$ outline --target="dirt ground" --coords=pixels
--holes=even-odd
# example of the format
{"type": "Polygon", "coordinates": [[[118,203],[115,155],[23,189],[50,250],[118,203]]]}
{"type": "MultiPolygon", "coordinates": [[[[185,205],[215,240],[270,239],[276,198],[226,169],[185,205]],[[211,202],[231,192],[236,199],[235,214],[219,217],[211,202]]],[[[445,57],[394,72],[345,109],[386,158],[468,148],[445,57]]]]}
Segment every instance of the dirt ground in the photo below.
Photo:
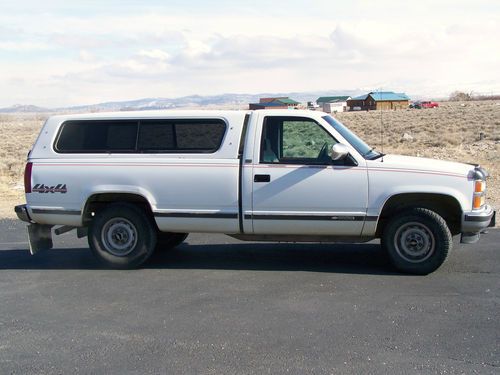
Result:
{"type": "MultiPolygon", "coordinates": [[[[474,163],[479,163],[488,170],[491,175],[487,187],[487,201],[496,207],[500,207],[500,101],[482,101],[478,102],[443,102],[438,109],[410,109],[391,111],[350,112],[334,114],[336,117],[354,131],[369,144],[384,152],[474,163]]],[[[24,202],[23,181],[23,172],[27,154],[48,114],[0,114],[0,131],[2,135],[0,151],[0,218],[15,218],[13,207],[24,202]]]]}

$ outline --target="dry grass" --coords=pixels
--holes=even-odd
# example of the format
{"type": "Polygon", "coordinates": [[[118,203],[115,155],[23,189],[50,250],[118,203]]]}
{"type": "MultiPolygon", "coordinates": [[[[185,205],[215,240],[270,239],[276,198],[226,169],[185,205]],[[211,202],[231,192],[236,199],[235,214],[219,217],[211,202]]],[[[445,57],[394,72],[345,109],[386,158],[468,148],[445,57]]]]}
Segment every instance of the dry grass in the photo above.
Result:
{"type": "MultiPolygon", "coordinates": [[[[476,163],[483,165],[491,174],[488,186],[488,201],[496,207],[500,207],[500,101],[484,101],[483,102],[451,103],[444,103],[438,108],[434,109],[360,112],[339,113],[335,116],[353,130],[371,145],[381,149],[381,116],[384,124],[384,152],[476,163]],[[413,137],[413,141],[402,141],[402,137],[405,132],[413,137]],[[479,132],[484,133],[484,140],[479,140],[479,132]]],[[[24,202],[22,179],[26,157],[47,115],[22,115],[0,115],[0,131],[3,135],[0,150],[0,192],[3,198],[0,204],[0,217],[14,217],[13,206],[24,202]]]]}
{"type": "Polygon", "coordinates": [[[2,138],[0,142],[0,193],[2,197],[0,204],[0,218],[15,216],[13,209],[14,205],[25,202],[23,186],[23,177],[24,169],[28,152],[33,144],[47,116],[45,115],[20,114],[18,115],[0,115],[0,134],[2,134],[2,138]]]}

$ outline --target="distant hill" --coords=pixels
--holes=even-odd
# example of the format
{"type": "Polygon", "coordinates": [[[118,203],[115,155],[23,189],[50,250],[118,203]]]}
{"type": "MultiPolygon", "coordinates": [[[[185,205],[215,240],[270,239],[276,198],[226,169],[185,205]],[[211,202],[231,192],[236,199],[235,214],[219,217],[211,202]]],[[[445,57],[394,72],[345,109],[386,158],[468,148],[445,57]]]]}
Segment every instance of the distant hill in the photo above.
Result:
{"type": "Polygon", "coordinates": [[[0,108],[0,113],[39,112],[90,112],[113,111],[138,110],[175,109],[184,108],[205,107],[230,106],[241,107],[253,102],[258,102],[260,97],[289,97],[300,102],[314,101],[321,96],[349,95],[354,96],[362,94],[365,91],[357,90],[334,90],[330,91],[306,92],[276,93],[242,94],[226,94],[207,96],[194,95],[176,98],[145,98],[126,101],[117,101],[75,106],[54,108],[44,108],[32,105],[16,105],[4,108],[0,108]]]}
{"type": "Polygon", "coordinates": [[[52,110],[45,108],[40,107],[33,105],[25,105],[17,104],[9,107],[1,108],[0,109],[0,113],[31,113],[35,112],[36,113],[49,112],[52,110]]]}

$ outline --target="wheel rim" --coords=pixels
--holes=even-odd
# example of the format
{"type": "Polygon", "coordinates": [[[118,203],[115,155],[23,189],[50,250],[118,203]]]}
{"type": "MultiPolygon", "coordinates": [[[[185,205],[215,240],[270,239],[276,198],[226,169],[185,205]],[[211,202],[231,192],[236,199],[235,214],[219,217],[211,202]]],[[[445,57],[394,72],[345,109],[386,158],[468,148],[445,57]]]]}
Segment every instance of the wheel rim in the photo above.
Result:
{"type": "Polygon", "coordinates": [[[107,251],[113,255],[121,257],[128,255],[133,251],[137,243],[137,230],[134,224],[133,224],[128,220],[124,218],[111,218],[103,227],[102,234],[101,236],[103,245],[107,251]]]}
{"type": "Polygon", "coordinates": [[[435,239],[431,230],[424,224],[417,222],[412,222],[402,225],[396,232],[394,239],[394,245],[398,255],[408,262],[415,263],[419,263],[429,259],[435,251],[435,239]]]}

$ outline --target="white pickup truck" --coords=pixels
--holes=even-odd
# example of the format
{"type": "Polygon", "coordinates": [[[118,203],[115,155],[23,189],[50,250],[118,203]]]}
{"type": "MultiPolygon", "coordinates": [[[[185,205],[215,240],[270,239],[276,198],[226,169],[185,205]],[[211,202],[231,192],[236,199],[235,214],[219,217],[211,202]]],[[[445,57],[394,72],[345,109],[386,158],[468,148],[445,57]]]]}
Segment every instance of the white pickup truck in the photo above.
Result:
{"type": "Polygon", "coordinates": [[[374,150],[334,118],[319,111],[262,110],[258,111],[163,111],[106,113],[54,116],[47,120],[28,157],[25,173],[26,204],[15,207],[18,217],[27,222],[31,253],[52,247],[52,232],[60,234],[76,228],[79,237],[88,235],[89,246],[95,255],[110,268],[136,268],[147,260],[156,248],[171,248],[181,243],[190,232],[223,233],[241,240],[307,242],[363,242],[378,238],[397,270],[410,273],[426,274],[438,269],[452,248],[453,236],[461,234],[461,242],[472,243],[478,240],[482,230],[495,224],[495,211],[485,203],[486,171],[474,165],[395,155],[385,155],[374,150]]]}

